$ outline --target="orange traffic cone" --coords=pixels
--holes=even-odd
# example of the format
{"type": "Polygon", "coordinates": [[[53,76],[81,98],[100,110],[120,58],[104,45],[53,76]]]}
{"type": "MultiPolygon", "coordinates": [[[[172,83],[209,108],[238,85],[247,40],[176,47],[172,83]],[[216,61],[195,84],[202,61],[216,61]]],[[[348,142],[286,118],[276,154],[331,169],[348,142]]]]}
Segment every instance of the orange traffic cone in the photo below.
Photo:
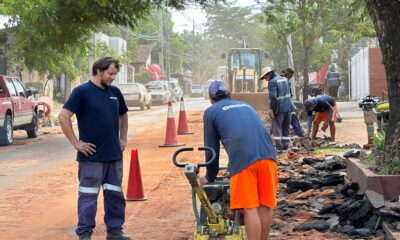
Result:
{"type": "Polygon", "coordinates": [[[175,123],[172,105],[172,103],[170,100],[168,103],[168,109],[167,124],[166,135],[165,144],[163,145],[158,146],[161,147],[172,147],[185,145],[183,143],[179,143],[177,139],[177,137],[175,123]]]}
{"type": "Polygon", "coordinates": [[[189,132],[188,128],[186,115],[184,103],[183,97],[181,97],[180,102],[180,109],[178,125],[178,129],[177,134],[179,135],[190,134],[194,134],[191,132],[189,132]]]}
{"type": "Polygon", "coordinates": [[[131,158],[129,176],[126,200],[132,201],[136,201],[147,200],[144,195],[141,177],[140,167],[138,157],[138,153],[137,149],[132,149],[131,154],[131,158]]]}

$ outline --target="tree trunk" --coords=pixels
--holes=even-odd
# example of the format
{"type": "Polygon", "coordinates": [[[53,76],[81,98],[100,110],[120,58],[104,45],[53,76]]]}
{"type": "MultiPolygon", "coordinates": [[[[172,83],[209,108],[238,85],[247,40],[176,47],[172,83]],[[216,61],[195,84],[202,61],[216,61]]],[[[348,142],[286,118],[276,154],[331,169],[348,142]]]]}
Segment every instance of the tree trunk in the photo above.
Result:
{"type": "Polygon", "coordinates": [[[385,68],[387,80],[387,84],[390,106],[390,114],[389,123],[386,131],[385,148],[385,154],[386,162],[391,161],[391,166],[396,166],[398,173],[400,173],[400,163],[399,154],[394,149],[400,149],[400,144],[398,140],[400,136],[400,111],[397,109],[400,104],[400,33],[399,29],[400,19],[400,1],[366,0],[367,6],[375,27],[383,57],[383,61],[385,68]]]}
{"type": "Polygon", "coordinates": [[[299,9],[300,11],[299,16],[302,22],[302,31],[304,55],[303,72],[303,78],[304,82],[303,87],[303,101],[307,100],[309,89],[308,85],[309,83],[309,74],[308,76],[309,70],[310,60],[313,55],[314,46],[314,42],[316,38],[316,32],[317,24],[319,23],[319,19],[324,8],[327,3],[328,2],[323,0],[314,2],[317,4],[317,8],[314,10],[311,22],[311,26],[308,33],[308,29],[306,19],[308,18],[306,9],[308,2],[303,0],[299,2],[299,9]]]}

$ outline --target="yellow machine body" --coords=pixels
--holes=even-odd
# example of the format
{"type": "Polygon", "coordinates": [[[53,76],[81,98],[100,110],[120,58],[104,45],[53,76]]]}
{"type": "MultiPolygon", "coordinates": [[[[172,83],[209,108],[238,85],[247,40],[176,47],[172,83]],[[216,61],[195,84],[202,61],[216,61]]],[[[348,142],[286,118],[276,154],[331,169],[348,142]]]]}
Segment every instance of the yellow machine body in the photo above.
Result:
{"type": "Polygon", "coordinates": [[[231,98],[234,99],[246,102],[252,106],[255,110],[264,111],[268,111],[268,83],[264,80],[259,80],[262,67],[263,51],[258,48],[232,48],[227,50],[226,58],[227,62],[226,73],[221,80],[225,81],[228,84],[231,92],[231,98]]]}

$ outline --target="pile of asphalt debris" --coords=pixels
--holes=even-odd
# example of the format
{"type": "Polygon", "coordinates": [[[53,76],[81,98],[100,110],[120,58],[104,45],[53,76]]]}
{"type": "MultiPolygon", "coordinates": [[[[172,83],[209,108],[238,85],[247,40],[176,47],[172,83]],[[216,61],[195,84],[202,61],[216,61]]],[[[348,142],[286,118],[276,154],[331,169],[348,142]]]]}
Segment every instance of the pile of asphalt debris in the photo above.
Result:
{"type": "MultiPolygon", "coordinates": [[[[346,178],[346,159],[340,156],[329,156],[324,158],[302,157],[297,153],[289,152],[279,158],[279,179],[280,187],[278,197],[279,201],[277,211],[279,220],[273,225],[273,229],[287,236],[287,240],[293,238],[295,232],[315,230],[322,232],[331,231],[336,235],[362,239],[376,237],[383,240],[384,233],[382,229],[382,223],[387,223],[390,228],[400,230],[400,202],[384,202],[383,196],[372,191],[368,191],[364,194],[358,192],[359,188],[357,184],[349,182],[346,178]]],[[[359,153],[353,149],[352,153],[359,153]]]]}

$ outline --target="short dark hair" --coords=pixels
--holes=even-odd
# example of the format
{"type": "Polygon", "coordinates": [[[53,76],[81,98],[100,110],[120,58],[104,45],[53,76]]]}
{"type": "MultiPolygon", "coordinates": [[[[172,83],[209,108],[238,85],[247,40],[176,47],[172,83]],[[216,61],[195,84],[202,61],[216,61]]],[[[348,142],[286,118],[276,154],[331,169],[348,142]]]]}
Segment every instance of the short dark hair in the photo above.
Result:
{"type": "Polygon", "coordinates": [[[94,62],[92,68],[92,76],[95,76],[97,73],[98,68],[101,72],[102,72],[108,69],[113,62],[118,71],[119,71],[120,67],[119,61],[116,59],[112,57],[103,57],[94,62]]]}
{"type": "Polygon", "coordinates": [[[294,74],[294,70],[290,67],[289,67],[285,68],[285,69],[281,71],[284,75],[288,74],[292,74],[293,75],[294,74]]]}

